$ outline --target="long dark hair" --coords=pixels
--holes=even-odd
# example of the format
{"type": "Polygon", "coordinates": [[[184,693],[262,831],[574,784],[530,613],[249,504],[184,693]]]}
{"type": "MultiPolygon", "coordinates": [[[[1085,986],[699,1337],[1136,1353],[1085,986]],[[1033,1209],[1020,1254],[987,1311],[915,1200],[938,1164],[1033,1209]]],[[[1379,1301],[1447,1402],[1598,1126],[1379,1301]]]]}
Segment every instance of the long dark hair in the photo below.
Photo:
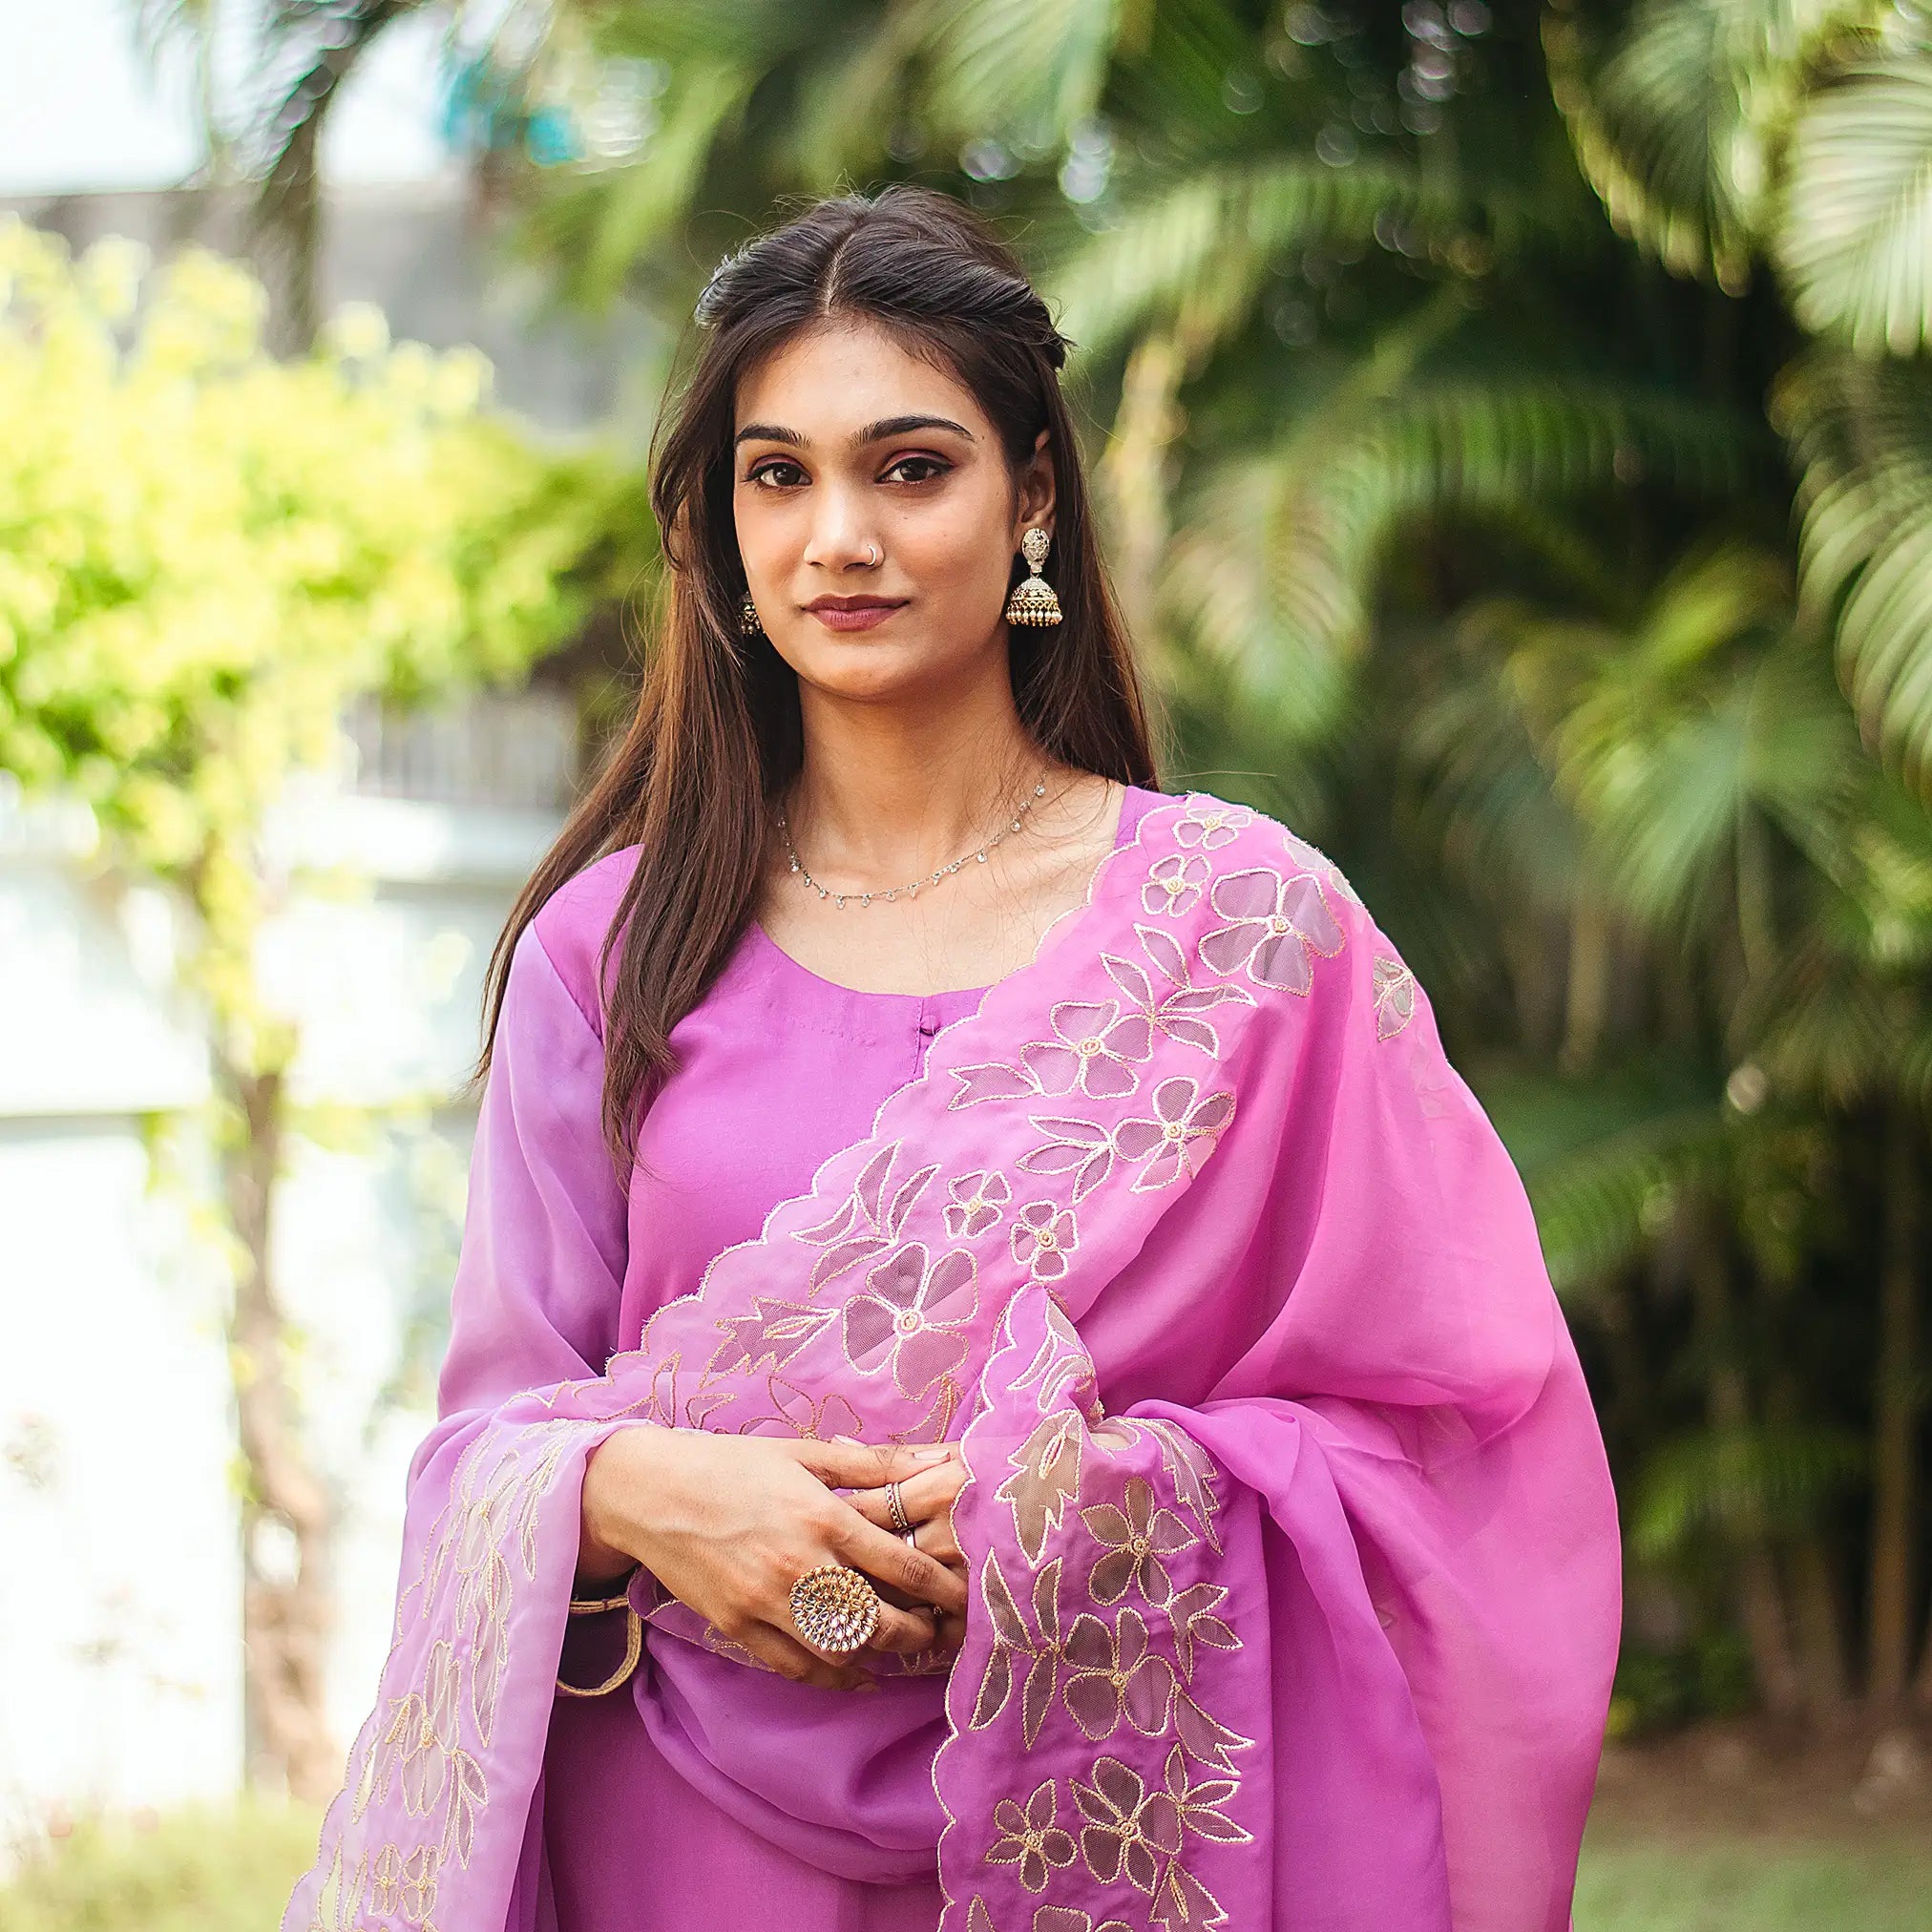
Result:
{"type": "Polygon", "coordinates": [[[704,288],[693,319],[703,348],[652,434],[650,494],[667,566],[656,589],[655,648],[648,652],[634,721],[515,902],[485,976],[486,1040],[473,1078],[488,1072],[512,953],[524,929],[555,891],[601,855],[635,844],[639,856],[599,953],[599,986],[607,989],[602,1128],[613,1158],[628,1175],[648,1090],[676,1065],[667,1034],[720,972],[751,917],[766,854],[771,805],[799,770],[803,746],[796,676],[764,636],[742,637],[736,616],[746,587],[732,516],[734,412],[739,380],[795,333],[831,318],[864,319],[956,374],[995,424],[1017,480],[1045,427],[1057,476],[1052,580],[1064,616],[1056,627],[1013,629],[1009,665],[1018,716],[1047,755],[1126,784],[1158,785],[1146,707],[1127,637],[1099,553],[1077,441],[1058,378],[1068,346],[1013,253],[973,210],[939,191],[895,183],[873,195],[834,196],[724,259],[704,288]]]}

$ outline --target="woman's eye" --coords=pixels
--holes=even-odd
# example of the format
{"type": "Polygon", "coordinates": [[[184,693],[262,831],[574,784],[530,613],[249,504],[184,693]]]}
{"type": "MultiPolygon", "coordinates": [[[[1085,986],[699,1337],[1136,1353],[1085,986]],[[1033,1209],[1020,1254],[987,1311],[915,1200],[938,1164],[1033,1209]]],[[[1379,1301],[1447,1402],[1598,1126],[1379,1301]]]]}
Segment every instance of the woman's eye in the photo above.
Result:
{"type": "Polygon", "coordinates": [[[782,470],[799,472],[799,466],[794,462],[785,459],[775,459],[755,467],[747,474],[747,482],[763,483],[772,476],[774,472],[782,470]]]}
{"type": "Polygon", "coordinates": [[[901,480],[915,483],[922,483],[947,473],[953,466],[937,458],[925,455],[913,455],[898,459],[885,472],[888,476],[910,466],[924,472],[905,477],[901,480]]]}

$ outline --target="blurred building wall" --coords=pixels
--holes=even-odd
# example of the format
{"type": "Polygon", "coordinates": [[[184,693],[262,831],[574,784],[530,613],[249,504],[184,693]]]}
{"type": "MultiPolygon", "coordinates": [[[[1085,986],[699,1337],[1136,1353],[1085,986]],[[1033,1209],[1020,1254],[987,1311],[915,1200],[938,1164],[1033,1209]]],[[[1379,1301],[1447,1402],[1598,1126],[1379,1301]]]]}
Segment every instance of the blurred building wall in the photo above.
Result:
{"type": "MultiPolygon", "coordinates": [[[[515,262],[504,223],[495,218],[470,173],[454,172],[399,185],[337,185],[326,190],[319,279],[322,314],[350,300],[376,303],[388,318],[391,334],[442,348],[466,344],[481,348],[495,368],[498,402],[552,432],[646,426],[654,400],[645,385],[657,333],[639,308],[621,304],[598,321],[551,306],[540,280],[515,262]]],[[[185,188],[93,194],[0,196],[0,210],[14,211],[35,226],[65,237],[77,251],[106,235],[141,241],[160,259],[187,242],[243,256],[247,204],[241,193],[185,188]]]]}
{"type": "MultiPolygon", "coordinates": [[[[243,1770],[237,1530],[220,1271],[195,1219],[206,1150],[189,1135],[182,1172],[148,1160],[161,1127],[207,1094],[205,1043],[174,983],[175,914],[163,894],[94,875],[92,825],[83,811],[26,808],[0,794],[0,1838],[99,1807],[148,1808],[234,1791],[243,1770]]],[[[473,1101],[456,1093],[477,1047],[481,974],[511,900],[554,832],[575,774],[576,713],[567,694],[531,692],[473,713],[401,722],[366,710],[348,720],[355,769],[293,798],[273,828],[273,850],[308,879],[264,934],[260,967],[270,996],[301,1018],[304,1045],[290,1084],[323,1138],[301,1145],[278,1196],[277,1260],[286,1296],[304,1329],[304,1391],[345,1524],[331,1712],[345,1746],[364,1715],[389,1636],[406,1461],[427,1423],[460,1222],[473,1101]]]]}

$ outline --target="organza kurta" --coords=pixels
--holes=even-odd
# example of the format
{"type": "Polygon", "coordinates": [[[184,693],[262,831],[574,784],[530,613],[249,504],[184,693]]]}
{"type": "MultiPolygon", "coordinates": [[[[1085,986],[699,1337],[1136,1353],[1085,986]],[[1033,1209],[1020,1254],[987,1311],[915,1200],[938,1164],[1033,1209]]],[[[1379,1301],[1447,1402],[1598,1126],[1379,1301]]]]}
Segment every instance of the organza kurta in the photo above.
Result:
{"type": "Polygon", "coordinates": [[[1617,1523],[1601,1442],[1513,1166],[1437,1042],[1425,997],[1335,871],[1290,832],[1200,793],[1181,801],[1131,789],[1095,895],[1033,964],[984,994],[858,995],[808,973],[755,928],[675,1035],[684,1064],[651,1107],[627,1203],[597,1128],[602,1045],[595,962],[632,862],[614,853],[556,893],[516,947],[479,1133],[437,1426],[411,1465],[424,1577],[399,1599],[398,1648],[290,1925],[325,1924],[324,1897],[385,1903],[367,1922],[427,1927],[436,1897],[500,1900],[472,1932],[650,1932],[774,1924],[819,1932],[1050,1931],[1191,1924],[1363,1932],[1562,1932],[1619,1626],[1617,1523]],[[947,1676],[886,1674],[867,1698],[788,1684],[662,1617],[633,1682],[597,1701],[550,1700],[532,1658],[555,1657],[582,1455],[623,1418],[878,1439],[878,1413],[914,1417],[954,1340],[973,1401],[929,1407],[910,1439],[966,1437],[974,1477],[957,1512],[976,1580],[966,1656],[947,1676]],[[912,1253],[921,1367],[866,1313],[912,1253]],[[977,1290],[942,1286],[933,1251],[980,1256],[977,1290]],[[770,1302],[803,1243],[823,1252],[794,1302],[770,1302]],[[990,1241],[1022,1272],[1022,1293],[994,1301],[990,1241]],[[513,1535],[533,1586],[493,1582],[513,1535]],[[781,1306],[820,1322],[804,1343],[772,1323],[781,1306]],[[922,1076],[938,1041],[953,1042],[940,1090],[922,1076]],[[535,1792],[516,1773],[532,1735],[542,1753],[535,1792]]]}

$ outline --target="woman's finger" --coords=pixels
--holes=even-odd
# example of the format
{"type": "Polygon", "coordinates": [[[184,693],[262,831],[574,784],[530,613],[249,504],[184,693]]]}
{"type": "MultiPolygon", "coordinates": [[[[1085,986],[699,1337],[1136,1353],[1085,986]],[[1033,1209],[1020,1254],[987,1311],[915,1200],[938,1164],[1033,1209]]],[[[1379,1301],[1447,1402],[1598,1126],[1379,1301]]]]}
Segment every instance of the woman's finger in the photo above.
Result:
{"type": "Polygon", "coordinates": [[[955,1451],[947,1444],[910,1446],[894,1444],[867,1444],[841,1439],[822,1440],[804,1438],[779,1445],[830,1488],[876,1488],[892,1480],[909,1479],[922,1470],[950,1460],[955,1451]]]}
{"type": "Polygon", "coordinates": [[[962,1578],[936,1558],[869,1522],[857,1510],[841,1510],[830,1528],[838,1560],[901,1589],[913,1597],[944,1610],[964,1614],[968,1594],[962,1578]]]}
{"type": "MultiPolygon", "coordinates": [[[[954,1461],[935,1466],[898,1482],[900,1501],[909,1522],[923,1523],[949,1513],[967,1478],[963,1463],[954,1461]]],[[[883,1485],[848,1491],[844,1499],[878,1527],[893,1529],[888,1487],[883,1485]]]]}
{"type": "Polygon", "coordinates": [[[781,1674],[792,1680],[832,1689],[852,1690],[872,1682],[868,1674],[844,1659],[819,1652],[791,1633],[766,1623],[753,1623],[735,1640],[781,1674]]]}

